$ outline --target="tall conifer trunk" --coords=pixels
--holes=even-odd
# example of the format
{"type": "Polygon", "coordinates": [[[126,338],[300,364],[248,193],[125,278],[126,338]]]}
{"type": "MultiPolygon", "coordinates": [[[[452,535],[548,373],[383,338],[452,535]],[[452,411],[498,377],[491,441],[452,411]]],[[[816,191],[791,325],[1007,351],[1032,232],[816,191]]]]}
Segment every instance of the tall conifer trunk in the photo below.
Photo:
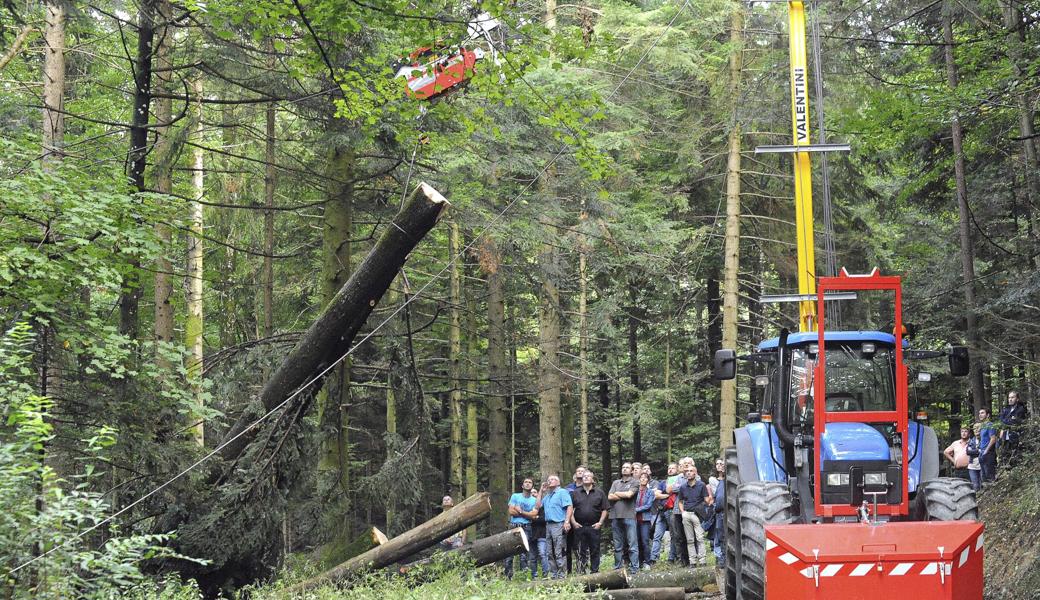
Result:
{"type": "MultiPolygon", "coordinates": [[[[172,236],[170,228],[167,224],[159,222],[154,225],[156,235],[162,248],[156,261],[154,277],[154,311],[153,332],[157,353],[156,361],[165,371],[170,367],[160,347],[162,343],[171,344],[174,340],[174,308],[172,302],[173,286],[172,262],[165,253],[172,248],[172,236]]],[[[172,190],[172,169],[174,162],[171,128],[168,124],[172,117],[172,101],[169,97],[156,98],[155,106],[156,118],[156,144],[153,165],[154,188],[158,193],[169,194],[172,190]]],[[[157,84],[161,93],[168,94],[172,92],[171,50],[174,30],[170,23],[171,8],[168,0],[157,0],[156,76],[157,84]]]]}
{"type": "MultiPolygon", "coordinates": [[[[138,20],[138,40],[134,65],[134,93],[130,128],[129,171],[130,186],[137,192],[145,191],[145,170],[148,153],[148,127],[151,96],[152,65],[154,52],[155,24],[159,0],[142,0],[139,7],[138,20]]],[[[140,259],[131,257],[119,302],[120,312],[120,332],[135,341],[139,336],[139,310],[142,293],[140,285],[140,259]]]]}
{"type": "MultiPolygon", "coordinates": [[[[954,168],[955,186],[959,217],[959,237],[961,254],[962,284],[965,305],[964,310],[965,326],[969,346],[975,355],[971,363],[970,381],[973,398],[974,413],[983,407],[990,408],[983,382],[983,372],[987,369],[979,354],[981,349],[976,318],[977,299],[976,301],[974,255],[971,231],[971,217],[968,202],[965,163],[963,148],[963,134],[958,110],[955,106],[951,113],[951,132],[954,156],[954,168]]],[[[951,14],[952,6],[946,1],[942,11],[942,22],[944,42],[944,53],[947,81],[950,91],[955,93],[959,80],[953,45],[954,41],[951,14]]]]}
{"type": "Polygon", "coordinates": [[[450,368],[449,415],[450,432],[449,449],[449,486],[453,493],[462,493],[464,489],[464,450],[463,446],[464,426],[462,389],[461,344],[462,314],[462,280],[460,263],[462,259],[459,255],[462,249],[461,232],[457,221],[452,221],[449,226],[448,258],[451,266],[449,278],[450,325],[449,332],[449,364],[450,368]]]}
{"type": "MultiPolygon", "coordinates": [[[[186,271],[187,285],[187,316],[185,322],[185,344],[189,352],[187,367],[187,378],[193,394],[197,411],[202,408],[203,399],[202,371],[204,356],[204,329],[203,286],[204,277],[203,252],[203,235],[204,221],[202,201],[205,195],[205,150],[196,146],[193,151],[192,187],[196,201],[189,203],[190,221],[187,239],[187,267],[186,271]]],[[[202,86],[201,79],[197,78],[192,81],[193,94],[200,99],[195,108],[198,120],[197,132],[202,132],[202,86]]],[[[204,428],[201,418],[197,419],[193,429],[193,437],[199,446],[204,446],[204,428]]]]}
{"type": "MultiPolygon", "coordinates": [[[[332,133],[336,139],[328,158],[326,184],[327,188],[323,224],[323,250],[322,295],[325,302],[330,301],[352,274],[353,184],[356,157],[354,151],[339,138],[346,135],[345,124],[333,118],[332,133]]],[[[354,492],[349,484],[350,468],[350,442],[348,432],[348,416],[351,398],[350,379],[351,366],[349,357],[334,368],[318,398],[319,421],[322,432],[322,455],[319,469],[332,477],[344,501],[343,510],[347,510],[350,495],[354,492]]],[[[348,527],[342,533],[347,536],[352,535],[348,527]]]]}
{"type": "Polygon", "coordinates": [[[487,278],[488,298],[487,302],[488,320],[488,336],[489,394],[487,398],[488,428],[487,438],[489,487],[493,503],[489,532],[495,533],[505,529],[508,519],[506,503],[511,491],[510,473],[511,469],[509,438],[509,408],[505,399],[509,395],[505,311],[505,296],[501,266],[501,254],[495,241],[485,236],[481,261],[487,278]]]}
{"type": "MultiPolygon", "coordinates": [[[[728,151],[726,189],[726,223],[724,253],[723,319],[722,344],[725,348],[736,348],[738,331],[739,251],[740,242],[741,126],[738,116],[742,62],[744,21],[742,4],[733,2],[730,26],[729,88],[730,110],[730,129],[728,137],[728,151]]],[[[732,432],[736,425],[736,411],[737,389],[735,380],[722,381],[719,425],[720,437],[720,447],[724,448],[732,444],[732,432]]]]}

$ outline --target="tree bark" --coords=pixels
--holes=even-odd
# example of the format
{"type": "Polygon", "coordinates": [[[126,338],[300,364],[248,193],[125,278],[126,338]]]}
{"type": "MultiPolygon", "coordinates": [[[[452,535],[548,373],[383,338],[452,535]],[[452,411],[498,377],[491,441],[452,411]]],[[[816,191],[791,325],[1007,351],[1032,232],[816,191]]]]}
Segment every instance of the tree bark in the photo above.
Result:
{"type": "Polygon", "coordinates": [[[540,254],[541,287],[539,297],[539,360],[538,364],[539,380],[539,448],[540,470],[542,480],[552,474],[558,475],[562,472],[561,377],[559,369],[560,321],[560,295],[555,279],[558,269],[559,256],[555,249],[546,243],[540,254]]]}
{"type": "Polygon", "coordinates": [[[589,415],[588,392],[588,368],[587,361],[588,339],[588,242],[583,229],[588,219],[588,213],[586,209],[586,200],[582,197],[582,208],[580,217],[578,246],[579,256],[579,294],[578,303],[579,383],[579,461],[586,466],[589,464],[589,434],[588,419],[589,415]]]}
{"type": "Polygon", "coordinates": [[[488,462],[489,490],[493,507],[491,514],[489,532],[496,532],[507,526],[509,518],[507,504],[511,491],[509,441],[509,407],[506,402],[506,397],[509,392],[508,380],[509,372],[506,343],[505,296],[501,266],[501,256],[497,243],[485,236],[481,262],[487,278],[488,296],[487,304],[488,316],[488,350],[490,389],[491,394],[487,397],[488,427],[488,462]]]}
{"type": "MultiPolygon", "coordinates": [[[[46,48],[44,56],[43,84],[42,163],[45,168],[61,162],[64,152],[64,118],[65,64],[65,27],[66,17],[65,4],[60,0],[46,0],[45,5],[45,19],[44,40],[46,48]]],[[[20,33],[19,40],[23,37],[20,33]]]]}
{"type": "MultiPolygon", "coordinates": [[[[274,241],[274,201],[277,182],[277,173],[275,167],[275,157],[276,117],[275,104],[272,102],[267,105],[265,112],[265,166],[264,189],[265,206],[264,217],[264,252],[262,272],[262,329],[264,337],[270,337],[273,333],[273,265],[274,241]]],[[[268,44],[268,50],[273,52],[273,44],[268,44]]],[[[269,65],[273,70],[274,64],[273,58],[269,65]]]]}
{"type": "MultiPolygon", "coordinates": [[[[187,238],[187,316],[185,322],[185,344],[189,352],[187,368],[187,378],[193,394],[197,413],[201,412],[203,405],[202,369],[204,357],[204,317],[203,294],[204,267],[203,260],[203,241],[204,217],[202,200],[205,196],[204,163],[205,153],[201,148],[195,147],[193,154],[193,164],[192,179],[195,201],[190,203],[190,227],[187,238]]],[[[202,85],[200,77],[192,81],[193,92],[200,101],[196,108],[199,121],[198,127],[201,132],[202,106],[202,85]]],[[[204,446],[204,425],[198,417],[193,428],[193,436],[198,446],[204,446]]]]}
{"type": "Polygon", "coordinates": [[[357,334],[405,262],[410,252],[435,224],[447,202],[442,195],[426,183],[420,183],[363,261],[321,314],[305,332],[262,389],[257,402],[247,409],[228,433],[221,455],[226,459],[238,456],[258,431],[250,424],[264,413],[273,410],[294,392],[349,351],[357,334]]]}
{"type": "Polygon", "coordinates": [[[610,405],[609,384],[605,372],[600,371],[597,376],[599,384],[598,391],[598,396],[602,413],[598,426],[600,438],[602,470],[599,481],[604,482],[611,481],[611,477],[615,473],[612,469],[612,453],[610,419],[610,405]]]}
{"type": "Polygon", "coordinates": [[[1027,185],[1027,229],[1034,240],[1040,233],[1037,229],[1036,212],[1032,207],[1040,203],[1040,158],[1038,154],[1034,122],[1035,116],[1032,99],[1025,89],[1030,78],[1026,23],[1019,7],[1009,0],[1002,5],[1004,24],[1007,31],[1005,38],[1008,56],[1017,78],[1017,87],[1023,89],[1015,94],[1019,115],[1019,135],[1022,147],[1022,165],[1027,185]]]}
{"type": "Polygon", "coordinates": [[[449,487],[452,493],[462,493],[464,481],[464,459],[463,436],[464,426],[462,390],[461,344],[462,294],[462,281],[460,265],[462,244],[460,227],[454,219],[449,225],[448,255],[450,263],[449,284],[450,321],[449,334],[449,372],[450,380],[449,403],[450,439],[449,454],[449,487]]]}
{"type": "Polygon", "coordinates": [[[675,569],[664,571],[641,572],[632,576],[630,584],[631,588],[681,588],[688,592],[703,591],[705,586],[715,584],[715,569],[711,567],[701,567],[690,569],[675,569]]]}
{"type": "MultiPolygon", "coordinates": [[[[736,348],[738,331],[738,312],[740,233],[741,143],[741,126],[738,116],[742,63],[744,18],[742,4],[733,1],[730,28],[729,86],[731,119],[729,132],[726,189],[726,226],[724,252],[723,329],[722,334],[722,345],[726,348],[736,348]]],[[[737,389],[735,380],[722,381],[719,424],[720,447],[724,448],[732,444],[732,432],[736,425],[736,411],[737,389]]]]}
{"type": "MultiPolygon", "coordinates": [[[[154,54],[155,20],[159,0],[141,0],[138,16],[138,39],[134,64],[134,94],[131,118],[129,160],[129,181],[133,189],[139,192],[145,191],[145,170],[148,152],[148,129],[151,94],[152,63],[154,54]]],[[[119,332],[133,340],[139,337],[139,309],[142,292],[139,279],[140,261],[136,258],[131,258],[119,302],[120,312],[119,332]]]]}
{"type": "Polygon", "coordinates": [[[326,568],[343,562],[384,544],[388,542],[387,536],[376,527],[372,527],[361,532],[355,539],[344,545],[329,545],[322,549],[321,564],[326,568]]]}
{"type": "MultiPolygon", "coordinates": [[[[470,497],[478,492],[479,440],[479,398],[476,388],[476,382],[480,374],[477,366],[479,362],[477,354],[476,303],[471,289],[465,293],[467,313],[466,318],[467,327],[466,350],[467,365],[466,398],[466,496],[470,497]]],[[[467,531],[467,540],[476,541],[477,529],[475,523],[467,531]]]]}
{"type": "MultiPolygon", "coordinates": [[[[628,311],[628,329],[629,377],[632,388],[630,406],[634,408],[638,402],[641,390],[638,353],[638,340],[639,318],[637,314],[639,310],[638,304],[638,289],[634,282],[629,282],[629,297],[631,305],[628,311]]],[[[632,411],[636,414],[633,418],[633,460],[643,462],[642,450],[641,429],[638,417],[638,411],[632,411]]]]}
{"type": "MultiPolygon", "coordinates": [[[[446,555],[465,557],[478,567],[491,564],[530,550],[529,542],[522,528],[514,528],[475,541],[460,548],[455,549],[442,553],[446,555]]],[[[397,572],[401,574],[407,573],[416,567],[428,564],[434,559],[431,557],[397,567],[397,572]]]]}
{"type": "MultiPolygon", "coordinates": [[[[156,346],[156,362],[163,371],[169,371],[171,366],[164,356],[163,344],[172,344],[174,340],[174,308],[172,302],[173,288],[172,262],[165,254],[172,247],[172,235],[170,227],[166,223],[158,222],[153,226],[161,249],[156,261],[153,279],[154,306],[153,335],[156,346]]],[[[156,139],[153,166],[154,190],[162,194],[169,194],[172,190],[172,168],[175,162],[174,149],[169,123],[172,117],[172,98],[160,97],[155,100],[155,117],[158,125],[155,129],[156,139]]],[[[156,83],[164,97],[172,92],[171,49],[174,32],[170,24],[171,7],[168,0],[157,0],[156,5],[158,24],[156,32],[158,38],[155,56],[157,66],[156,83]]]]}
{"type": "Polygon", "coordinates": [[[680,587],[673,587],[671,588],[651,588],[629,589],[608,590],[586,594],[586,598],[592,599],[609,600],[685,600],[685,591],[680,587]]]}
{"type": "Polygon", "coordinates": [[[491,509],[488,493],[481,493],[466,500],[449,510],[369,551],[348,560],[320,575],[285,589],[279,594],[284,598],[289,598],[325,584],[351,580],[357,577],[393,564],[435,544],[474,523],[487,517],[491,509]]]}
{"type": "MultiPolygon", "coordinates": [[[[986,368],[980,357],[981,347],[977,328],[976,311],[977,305],[975,283],[974,252],[971,231],[971,217],[968,203],[965,162],[963,150],[963,134],[958,110],[955,106],[951,113],[951,132],[954,156],[954,169],[956,196],[959,215],[959,237],[961,253],[962,284],[965,306],[964,313],[968,346],[974,354],[969,373],[975,414],[981,408],[990,408],[983,384],[983,373],[986,368]]],[[[950,13],[952,9],[948,2],[943,5],[942,22],[944,41],[944,54],[948,87],[954,95],[958,86],[958,72],[953,49],[954,38],[950,13]]]]}
{"type": "MultiPolygon", "coordinates": [[[[352,270],[353,198],[353,185],[341,182],[353,179],[356,158],[352,149],[337,140],[330,151],[326,167],[328,175],[323,220],[322,241],[323,245],[322,292],[324,302],[331,303],[351,275],[352,270]]],[[[322,434],[319,470],[335,482],[344,501],[343,506],[348,506],[352,490],[349,485],[350,467],[350,447],[348,431],[348,414],[351,397],[350,382],[350,358],[333,368],[324,388],[318,397],[318,417],[322,434]]],[[[344,125],[337,119],[331,125],[333,137],[344,135],[344,125]]],[[[349,535],[349,527],[339,533],[349,535]]]]}
{"type": "MultiPolygon", "coordinates": [[[[629,588],[630,576],[626,569],[611,569],[599,572],[599,573],[569,577],[563,582],[569,585],[576,585],[587,592],[594,592],[600,590],[612,590],[629,588]]],[[[561,585],[561,580],[535,580],[528,584],[529,587],[542,588],[561,585]]]]}

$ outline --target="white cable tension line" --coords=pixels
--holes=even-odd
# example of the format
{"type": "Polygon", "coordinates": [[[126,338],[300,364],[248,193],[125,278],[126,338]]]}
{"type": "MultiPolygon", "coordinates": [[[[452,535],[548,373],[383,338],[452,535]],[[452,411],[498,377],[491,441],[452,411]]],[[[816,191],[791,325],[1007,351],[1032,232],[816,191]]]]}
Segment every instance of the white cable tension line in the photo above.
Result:
{"type": "MultiPolygon", "coordinates": [[[[564,145],[514,197],[455,255],[417,291],[353,346],[319,373],[301,386],[283,401],[254,421],[234,436],[224,441],[211,451],[163,483],[111,515],[72,537],[12,569],[10,573],[15,573],[105,525],[169,486],[217,454],[224,448],[246,433],[252,430],[306,390],[349,356],[412,302],[421,297],[423,292],[446,272],[489,231],[496,226],[505,215],[533,186],[548,169],[562,156],[566,153],[568,147],[564,145]]],[[[643,53],[631,69],[606,98],[612,98],[657,45],[689,4],[690,0],[685,0],[676,13],[668,23],[665,29],[643,53]]]]}

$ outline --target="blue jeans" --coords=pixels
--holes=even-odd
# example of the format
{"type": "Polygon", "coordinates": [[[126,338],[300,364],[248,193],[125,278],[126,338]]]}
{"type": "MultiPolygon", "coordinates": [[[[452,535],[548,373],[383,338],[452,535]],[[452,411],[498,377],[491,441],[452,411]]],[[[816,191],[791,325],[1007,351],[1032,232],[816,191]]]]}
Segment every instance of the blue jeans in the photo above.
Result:
{"type": "Polygon", "coordinates": [[[979,469],[968,469],[969,478],[971,482],[972,486],[975,491],[979,491],[982,486],[982,471],[979,469]]]}
{"type": "Polygon", "coordinates": [[[550,573],[549,565],[548,548],[547,538],[543,537],[537,540],[536,546],[542,570],[542,577],[548,577],[550,573]]]}
{"type": "MultiPolygon", "coordinates": [[[[519,554],[520,570],[521,573],[525,571],[530,567],[531,577],[533,580],[536,576],[538,571],[538,551],[537,544],[531,544],[528,552],[519,554]]],[[[505,563],[505,574],[507,578],[512,579],[514,571],[514,557],[508,557],[505,563]]],[[[510,528],[521,527],[530,542],[532,537],[532,529],[530,524],[520,524],[511,523],[510,528]]]]}
{"type": "Polygon", "coordinates": [[[629,568],[633,573],[637,571],[639,567],[639,557],[638,538],[636,522],[634,518],[620,519],[616,518],[612,520],[612,533],[614,549],[615,569],[623,568],[624,564],[623,550],[626,541],[629,547],[629,568]]]}
{"type": "Polygon", "coordinates": [[[638,521],[637,524],[638,530],[640,566],[649,564],[650,544],[650,529],[653,523],[649,521],[638,521]]]}
{"type": "Polygon", "coordinates": [[[649,563],[652,564],[656,563],[660,556],[662,551],[662,546],[663,538],[668,529],[668,521],[671,514],[663,513],[655,517],[656,523],[654,527],[649,558],[649,563]]]}

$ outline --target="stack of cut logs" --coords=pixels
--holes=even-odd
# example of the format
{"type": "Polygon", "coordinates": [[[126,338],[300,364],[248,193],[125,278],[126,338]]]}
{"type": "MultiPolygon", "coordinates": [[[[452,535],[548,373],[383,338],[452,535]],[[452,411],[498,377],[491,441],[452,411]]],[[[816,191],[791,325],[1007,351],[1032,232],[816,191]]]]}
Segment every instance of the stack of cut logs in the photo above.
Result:
{"type": "MultiPolygon", "coordinates": [[[[430,558],[414,560],[414,556],[458,532],[486,518],[491,512],[490,496],[486,492],[473,495],[452,509],[390,540],[376,529],[366,532],[360,542],[370,548],[321,574],[282,591],[282,598],[290,598],[324,584],[347,582],[374,571],[406,573],[429,562],[430,558]]],[[[618,600],[685,600],[685,593],[712,590],[715,582],[713,568],[642,573],[630,576],[622,569],[559,580],[531,582],[532,586],[546,586],[564,583],[582,585],[590,597],[618,600]]],[[[484,566],[529,551],[529,543],[522,529],[516,528],[483,538],[446,553],[465,557],[477,566],[484,566]]]]}

